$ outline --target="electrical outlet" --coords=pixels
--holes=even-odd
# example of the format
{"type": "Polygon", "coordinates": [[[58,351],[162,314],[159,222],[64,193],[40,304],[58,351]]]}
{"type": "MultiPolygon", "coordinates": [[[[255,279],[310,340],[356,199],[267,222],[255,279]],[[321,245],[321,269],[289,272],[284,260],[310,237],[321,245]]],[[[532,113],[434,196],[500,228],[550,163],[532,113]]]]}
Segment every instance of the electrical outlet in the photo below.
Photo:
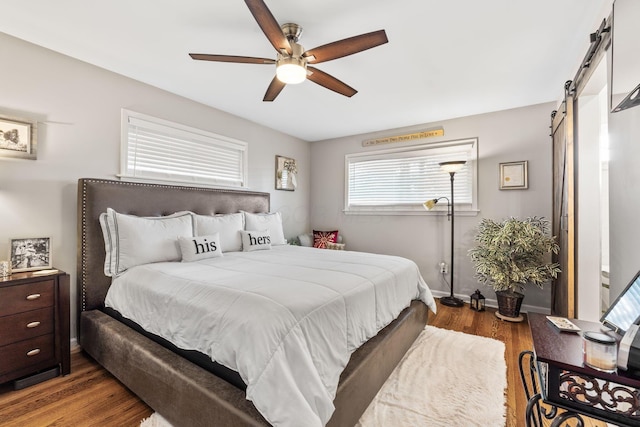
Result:
{"type": "Polygon", "coordinates": [[[439,265],[440,269],[440,273],[442,273],[444,274],[448,272],[448,266],[446,262],[442,261],[439,265]]]}

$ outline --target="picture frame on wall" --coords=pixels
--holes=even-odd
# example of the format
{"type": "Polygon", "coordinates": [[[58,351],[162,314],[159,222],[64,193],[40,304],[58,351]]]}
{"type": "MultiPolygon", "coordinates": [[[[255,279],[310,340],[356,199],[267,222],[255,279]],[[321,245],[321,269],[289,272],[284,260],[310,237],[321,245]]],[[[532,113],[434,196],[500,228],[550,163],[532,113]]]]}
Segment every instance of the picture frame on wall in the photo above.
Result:
{"type": "Polygon", "coordinates": [[[505,162],[499,164],[500,182],[500,190],[528,189],[528,161],[517,161],[515,162],[505,162]]]}
{"type": "Polygon", "coordinates": [[[36,238],[14,238],[10,239],[10,259],[12,272],[21,272],[48,269],[52,267],[51,258],[51,239],[48,237],[38,237],[36,238]]]}
{"type": "Polygon", "coordinates": [[[295,191],[297,184],[297,164],[295,159],[287,157],[276,155],[276,165],[275,188],[278,190],[295,191]]]}
{"type": "Polygon", "coordinates": [[[10,158],[36,160],[37,156],[37,123],[24,119],[0,115],[0,158],[10,158]]]}

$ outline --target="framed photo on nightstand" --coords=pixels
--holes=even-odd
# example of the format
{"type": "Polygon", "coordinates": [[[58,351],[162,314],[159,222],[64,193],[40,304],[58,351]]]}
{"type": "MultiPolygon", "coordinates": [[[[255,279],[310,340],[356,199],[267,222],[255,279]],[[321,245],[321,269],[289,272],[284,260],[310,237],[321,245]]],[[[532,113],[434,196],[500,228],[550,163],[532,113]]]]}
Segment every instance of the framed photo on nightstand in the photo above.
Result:
{"type": "Polygon", "coordinates": [[[51,258],[51,239],[48,237],[41,237],[37,238],[22,238],[10,239],[10,254],[11,268],[12,272],[19,272],[40,270],[44,269],[48,269],[52,267],[51,258]]]}

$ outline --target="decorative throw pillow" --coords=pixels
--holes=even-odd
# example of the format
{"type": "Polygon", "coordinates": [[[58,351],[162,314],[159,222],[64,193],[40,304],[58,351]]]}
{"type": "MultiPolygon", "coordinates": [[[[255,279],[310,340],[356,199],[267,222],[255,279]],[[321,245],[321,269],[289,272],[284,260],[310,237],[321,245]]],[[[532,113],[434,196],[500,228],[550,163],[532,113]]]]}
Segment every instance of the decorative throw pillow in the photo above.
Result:
{"type": "Polygon", "coordinates": [[[326,243],[336,243],[338,239],[338,230],[330,231],[322,231],[314,230],[313,233],[314,241],[313,246],[316,248],[326,248],[326,243]]]}
{"type": "Polygon", "coordinates": [[[269,231],[272,245],[283,245],[287,244],[283,231],[282,220],[280,212],[265,214],[254,214],[243,211],[245,220],[245,230],[250,231],[261,230],[265,230],[269,231]]]}
{"type": "Polygon", "coordinates": [[[178,240],[182,255],[182,262],[188,262],[197,261],[203,259],[219,257],[223,256],[221,246],[219,233],[212,234],[214,235],[191,237],[179,237],[178,240]]]}
{"type": "Polygon", "coordinates": [[[257,231],[254,230],[250,231],[242,231],[243,251],[246,252],[258,250],[267,250],[271,249],[271,239],[269,231],[257,231]]]}
{"type": "Polygon", "coordinates": [[[240,231],[244,230],[244,217],[243,213],[235,213],[233,214],[217,215],[213,216],[209,215],[200,215],[194,214],[196,234],[198,236],[209,236],[219,232],[222,252],[242,251],[242,241],[240,231]]]}
{"type": "Polygon", "coordinates": [[[104,236],[106,257],[105,262],[105,275],[112,277],[120,274],[130,268],[138,265],[157,262],[176,261],[181,260],[181,253],[178,243],[178,237],[192,237],[194,233],[192,214],[188,212],[180,212],[166,217],[141,217],[119,213],[109,207],[106,212],[100,215],[100,222],[104,236]]]}

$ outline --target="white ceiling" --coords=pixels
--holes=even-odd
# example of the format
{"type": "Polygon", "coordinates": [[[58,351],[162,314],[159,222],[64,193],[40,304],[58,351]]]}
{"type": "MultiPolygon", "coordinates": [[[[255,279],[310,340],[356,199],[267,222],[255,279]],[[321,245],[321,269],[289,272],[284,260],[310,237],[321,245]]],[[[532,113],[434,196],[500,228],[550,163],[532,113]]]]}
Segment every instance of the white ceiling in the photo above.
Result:
{"type": "Polygon", "coordinates": [[[565,81],[572,78],[589,44],[589,36],[608,13],[612,0],[376,0],[324,1],[264,0],[279,23],[294,22],[305,28],[299,42],[307,49],[366,32],[385,29],[390,43],[316,66],[360,91],[349,99],[308,81],[286,87],[272,104],[261,101],[275,71],[275,65],[236,64],[193,61],[187,53],[210,53],[275,58],[275,52],[242,0],[107,0],[0,0],[2,15],[0,31],[309,141],[319,140],[419,124],[558,100],[565,81]]]}

